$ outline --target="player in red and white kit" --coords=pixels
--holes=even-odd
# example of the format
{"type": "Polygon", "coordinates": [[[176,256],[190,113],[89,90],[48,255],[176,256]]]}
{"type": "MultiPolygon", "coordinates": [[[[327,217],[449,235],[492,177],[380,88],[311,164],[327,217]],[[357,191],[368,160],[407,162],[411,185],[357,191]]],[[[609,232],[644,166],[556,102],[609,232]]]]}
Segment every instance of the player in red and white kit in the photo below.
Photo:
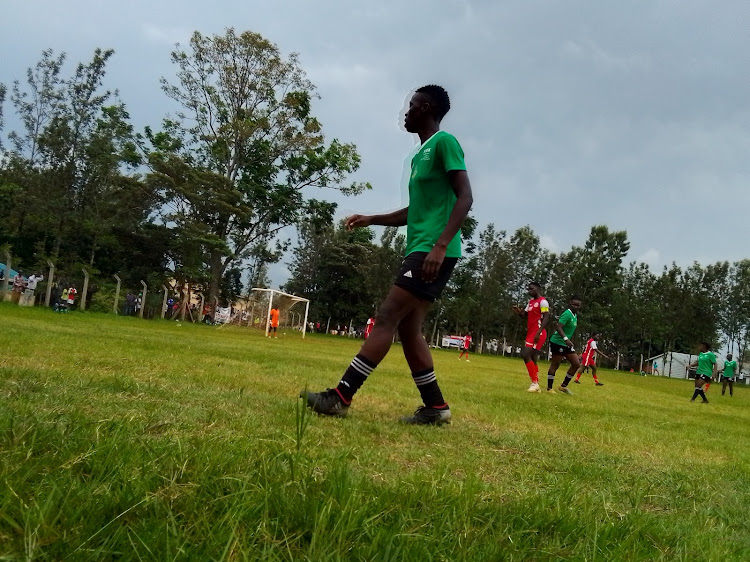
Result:
{"type": "Polygon", "coordinates": [[[364,334],[364,339],[366,340],[369,336],[371,331],[374,326],[375,322],[375,318],[371,317],[369,318],[368,318],[364,334]]]}
{"type": "Polygon", "coordinates": [[[466,359],[468,363],[469,359],[469,347],[471,343],[472,339],[471,332],[468,332],[463,339],[462,350],[459,356],[459,361],[465,352],[466,355],[466,359]]]}
{"type": "Polygon", "coordinates": [[[517,306],[511,307],[518,316],[527,318],[527,332],[525,344],[521,354],[532,382],[527,392],[541,392],[538,382],[538,367],[537,363],[542,347],[546,340],[547,334],[546,329],[549,319],[549,303],[541,294],[541,284],[533,280],[526,288],[531,299],[524,310],[517,306]]]}
{"type": "Polygon", "coordinates": [[[603,383],[599,382],[596,374],[597,369],[595,361],[597,352],[608,359],[609,357],[598,349],[598,341],[601,336],[600,334],[594,334],[587,342],[581,358],[581,363],[576,376],[575,383],[580,384],[579,379],[587,366],[591,369],[594,381],[596,386],[603,386],[603,383]]]}

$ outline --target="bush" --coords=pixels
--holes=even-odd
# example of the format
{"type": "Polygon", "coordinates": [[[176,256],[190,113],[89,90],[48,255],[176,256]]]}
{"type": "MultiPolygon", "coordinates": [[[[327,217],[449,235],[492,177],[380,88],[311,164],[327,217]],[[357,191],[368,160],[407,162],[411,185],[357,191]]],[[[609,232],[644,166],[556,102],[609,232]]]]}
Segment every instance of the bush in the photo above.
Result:
{"type": "MultiPolygon", "coordinates": [[[[113,307],[116,289],[116,285],[112,284],[94,283],[96,287],[94,292],[91,296],[87,310],[94,312],[101,312],[110,313],[113,311],[113,307]]],[[[123,302],[124,304],[124,296],[121,289],[118,309],[118,313],[121,313],[123,302]]],[[[90,290],[94,287],[90,287],[90,290]]]]}

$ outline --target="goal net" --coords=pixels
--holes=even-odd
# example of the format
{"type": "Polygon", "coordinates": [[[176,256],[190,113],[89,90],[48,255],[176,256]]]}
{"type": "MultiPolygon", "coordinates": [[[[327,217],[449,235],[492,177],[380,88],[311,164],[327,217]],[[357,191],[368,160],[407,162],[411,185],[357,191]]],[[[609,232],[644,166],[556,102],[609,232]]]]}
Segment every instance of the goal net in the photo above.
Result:
{"type": "Polygon", "coordinates": [[[304,338],[307,327],[307,320],[309,309],[309,300],[277,290],[260,288],[253,288],[244,304],[247,326],[264,330],[266,336],[269,331],[271,310],[275,308],[279,311],[279,328],[299,330],[304,338]]]}

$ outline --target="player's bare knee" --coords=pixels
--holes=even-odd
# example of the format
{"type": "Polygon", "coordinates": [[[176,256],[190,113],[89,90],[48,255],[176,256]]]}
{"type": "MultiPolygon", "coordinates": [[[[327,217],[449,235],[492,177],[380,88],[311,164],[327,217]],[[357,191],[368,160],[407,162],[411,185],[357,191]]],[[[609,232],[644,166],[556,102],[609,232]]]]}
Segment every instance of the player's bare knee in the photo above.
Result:
{"type": "Polygon", "coordinates": [[[390,329],[391,331],[395,331],[398,326],[400,319],[401,319],[395,307],[390,307],[385,302],[378,312],[375,319],[375,326],[379,326],[390,329]]]}

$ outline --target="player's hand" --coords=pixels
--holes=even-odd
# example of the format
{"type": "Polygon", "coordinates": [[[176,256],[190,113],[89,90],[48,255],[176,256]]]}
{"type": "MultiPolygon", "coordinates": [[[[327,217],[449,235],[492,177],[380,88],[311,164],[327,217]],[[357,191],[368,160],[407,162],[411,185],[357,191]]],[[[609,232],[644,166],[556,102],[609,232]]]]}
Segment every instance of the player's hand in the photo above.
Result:
{"type": "Polygon", "coordinates": [[[366,215],[355,214],[350,216],[345,219],[345,224],[346,228],[350,231],[356,228],[367,227],[371,225],[371,217],[366,215]]]}
{"type": "Polygon", "coordinates": [[[533,341],[535,345],[538,344],[541,334],[539,333],[538,332],[535,336],[533,341]]]}
{"type": "Polygon", "coordinates": [[[519,306],[515,305],[512,306],[512,311],[517,314],[521,314],[523,312],[521,308],[519,306]]]}
{"type": "Polygon", "coordinates": [[[441,266],[444,260],[446,252],[446,248],[442,248],[436,245],[435,245],[425,258],[422,268],[422,279],[428,283],[432,283],[437,277],[441,266]]]}

